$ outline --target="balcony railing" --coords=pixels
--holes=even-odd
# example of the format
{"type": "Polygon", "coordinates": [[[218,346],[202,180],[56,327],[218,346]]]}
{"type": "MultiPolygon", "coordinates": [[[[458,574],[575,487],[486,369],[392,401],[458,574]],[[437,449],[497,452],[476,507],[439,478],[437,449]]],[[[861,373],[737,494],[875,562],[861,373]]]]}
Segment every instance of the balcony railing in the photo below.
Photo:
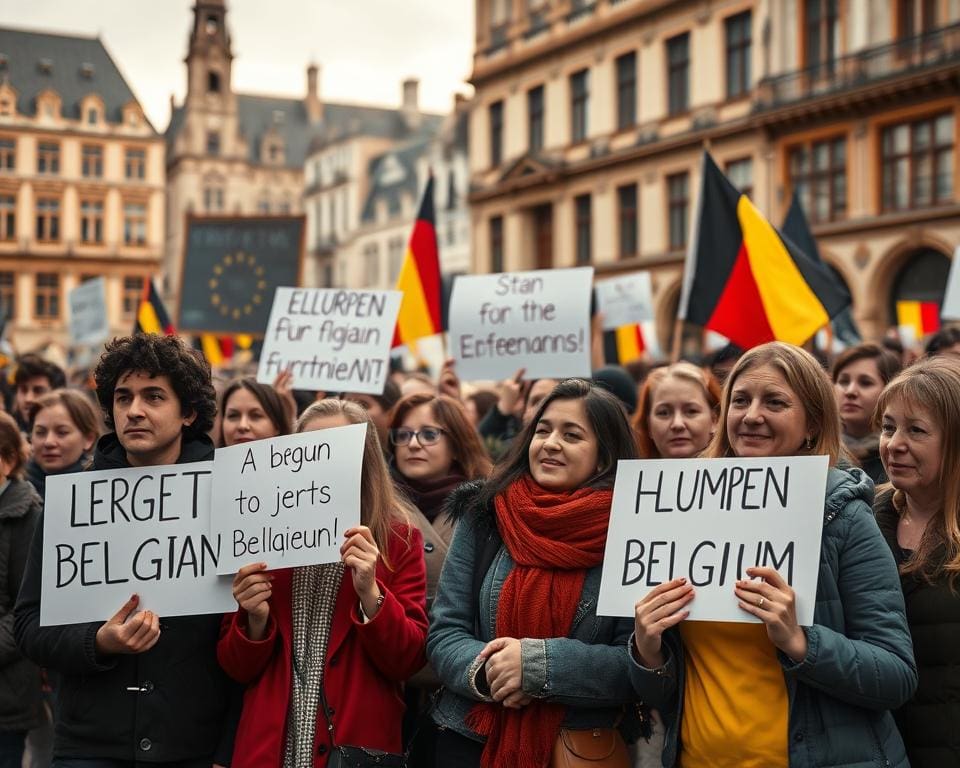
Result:
{"type": "Polygon", "coordinates": [[[866,49],[799,70],[764,79],[758,86],[757,110],[764,111],[807,99],[834,94],[897,77],[960,61],[960,22],[912,37],[866,49]]]}
{"type": "Polygon", "coordinates": [[[596,6],[596,0],[574,0],[571,5],[571,9],[566,18],[567,23],[571,24],[586,18],[594,13],[596,6]]]}

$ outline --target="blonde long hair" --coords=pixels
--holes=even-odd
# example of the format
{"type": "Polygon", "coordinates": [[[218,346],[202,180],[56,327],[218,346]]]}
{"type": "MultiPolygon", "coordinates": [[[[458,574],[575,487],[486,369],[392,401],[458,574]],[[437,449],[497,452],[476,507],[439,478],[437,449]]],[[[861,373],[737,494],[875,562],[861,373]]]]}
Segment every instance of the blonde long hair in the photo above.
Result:
{"type": "MultiPolygon", "coordinates": [[[[935,356],[920,360],[893,379],[879,396],[873,420],[879,427],[884,411],[891,402],[898,401],[926,411],[932,421],[939,425],[942,431],[941,463],[937,479],[942,499],[941,514],[933,518],[927,526],[917,548],[909,559],[900,566],[901,573],[917,575],[930,583],[945,573],[953,591],[960,572],[960,370],[955,359],[945,356],[935,356]],[[946,556],[941,559],[938,550],[943,545],[946,556]]],[[[906,494],[894,489],[893,502],[899,514],[906,510],[906,494]]],[[[893,489],[890,483],[879,490],[893,489]]]]}
{"type": "Polygon", "coordinates": [[[830,466],[835,466],[843,453],[839,412],[831,381],[817,360],[810,354],[799,347],[781,342],[771,342],[751,349],[739,359],[726,381],[722,392],[719,422],[714,438],[704,451],[703,456],[713,458],[734,456],[726,426],[732,391],[739,377],[749,370],[768,365],[780,372],[806,411],[807,427],[812,433],[810,444],[800,452],[809,455],[828,455],[830,466]]]}
{"type": "Polygon", "coordinates": [[[376,427],[364,409],[353,402],[335,399],[326,399],[312,403],[302,414],[296,422],[296,433],[302,433],[312,420],[319,418],[341,416],[351,424],[367,424],[361,478],[361,523],[370,528],[385,565],[390,568],[388,556],[390,536],[396,533],[398,528],[406,531],[409,545],[409,534],[413,512],[409,504],[395,492],[388,468],[384,459],[376,427]]]}

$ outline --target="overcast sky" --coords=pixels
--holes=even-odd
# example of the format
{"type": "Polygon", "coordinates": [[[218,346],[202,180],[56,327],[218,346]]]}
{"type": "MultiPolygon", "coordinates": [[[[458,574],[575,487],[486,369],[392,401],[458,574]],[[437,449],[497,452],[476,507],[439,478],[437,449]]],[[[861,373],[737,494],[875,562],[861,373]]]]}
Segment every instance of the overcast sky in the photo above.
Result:
{"type": "MultiPolygon", "coordinates": [[[[409,76],[420,78],[420,106],[427,111],[446,112],[452,108],[454,91],[471,92],[464,82],[470,72],[473,40],[473,0],[228,0],[228,22],[234,54],[233,87],[240,91],[299,96],[305,92],[306,65],[313,59],[321,66],[321,99],[390,106],[400,104],[401,80],[409,76]]],[[[162,132],[168,123],[171,91],[180,104],[185,91],[186,71],[183,60],[192,23],[192,0],[0,0],[0,25],[48,31],[100,36],[157,129],[162,132]]]]}

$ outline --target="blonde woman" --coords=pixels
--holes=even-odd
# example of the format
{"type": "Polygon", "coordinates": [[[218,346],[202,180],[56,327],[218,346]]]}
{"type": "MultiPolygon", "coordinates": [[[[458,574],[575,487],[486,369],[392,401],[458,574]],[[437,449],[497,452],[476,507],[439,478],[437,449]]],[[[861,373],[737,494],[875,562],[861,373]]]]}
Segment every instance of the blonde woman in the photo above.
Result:
{"type": "MultiPolygon", "coordinates": [[[[217,656],[229,675],[247,686],[232,762],[233,768],[326,766],[331,754],[351,747],[397,755],[401,751],[402,687],[405,680],[425,664],[424,646],[427,629],[423,545],[419,531],[409,523],[408,508],[395,495],[373,422],[359,405],[346,401],[327,399],[310,405],[297,422],[296,432],[358,424],[367,426],[361,482],[361,525],[346,531],[339,563],[268,572],[262,562],[241,568],[233,583],[239,611],[225,618],[217,656]]],[[[389,754],[381,757],[382,765],[391,765],[389,754]]]]}
{"type": "Polygon", "coordinates": [[[880,488],[874,508],[878,523],[898,564],[919,675],[919,686],[914,697],[894,713],[913,768],[953,768],[960,765],[960,748],[955,735],[960,716],[960,632],[960,439],[960,365],[948,355],[922,359],[895,378],[880,395],[877,410],[880,432],[880,456],[891,485],[880,488]]]}

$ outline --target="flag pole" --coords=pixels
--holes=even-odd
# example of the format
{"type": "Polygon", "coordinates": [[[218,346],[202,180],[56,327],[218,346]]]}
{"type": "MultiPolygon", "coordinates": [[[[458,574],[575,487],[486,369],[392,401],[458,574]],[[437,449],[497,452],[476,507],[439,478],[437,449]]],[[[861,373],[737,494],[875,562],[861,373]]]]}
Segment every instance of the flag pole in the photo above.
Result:
{"type": "Polygon", "coordinates": [[[682,347],[682,338],[684,327],[684,323],[683,319],[679,317],[675,319],[673,337],[671,349],[671,363],[676,363],[680,358],[682,347]]]}

